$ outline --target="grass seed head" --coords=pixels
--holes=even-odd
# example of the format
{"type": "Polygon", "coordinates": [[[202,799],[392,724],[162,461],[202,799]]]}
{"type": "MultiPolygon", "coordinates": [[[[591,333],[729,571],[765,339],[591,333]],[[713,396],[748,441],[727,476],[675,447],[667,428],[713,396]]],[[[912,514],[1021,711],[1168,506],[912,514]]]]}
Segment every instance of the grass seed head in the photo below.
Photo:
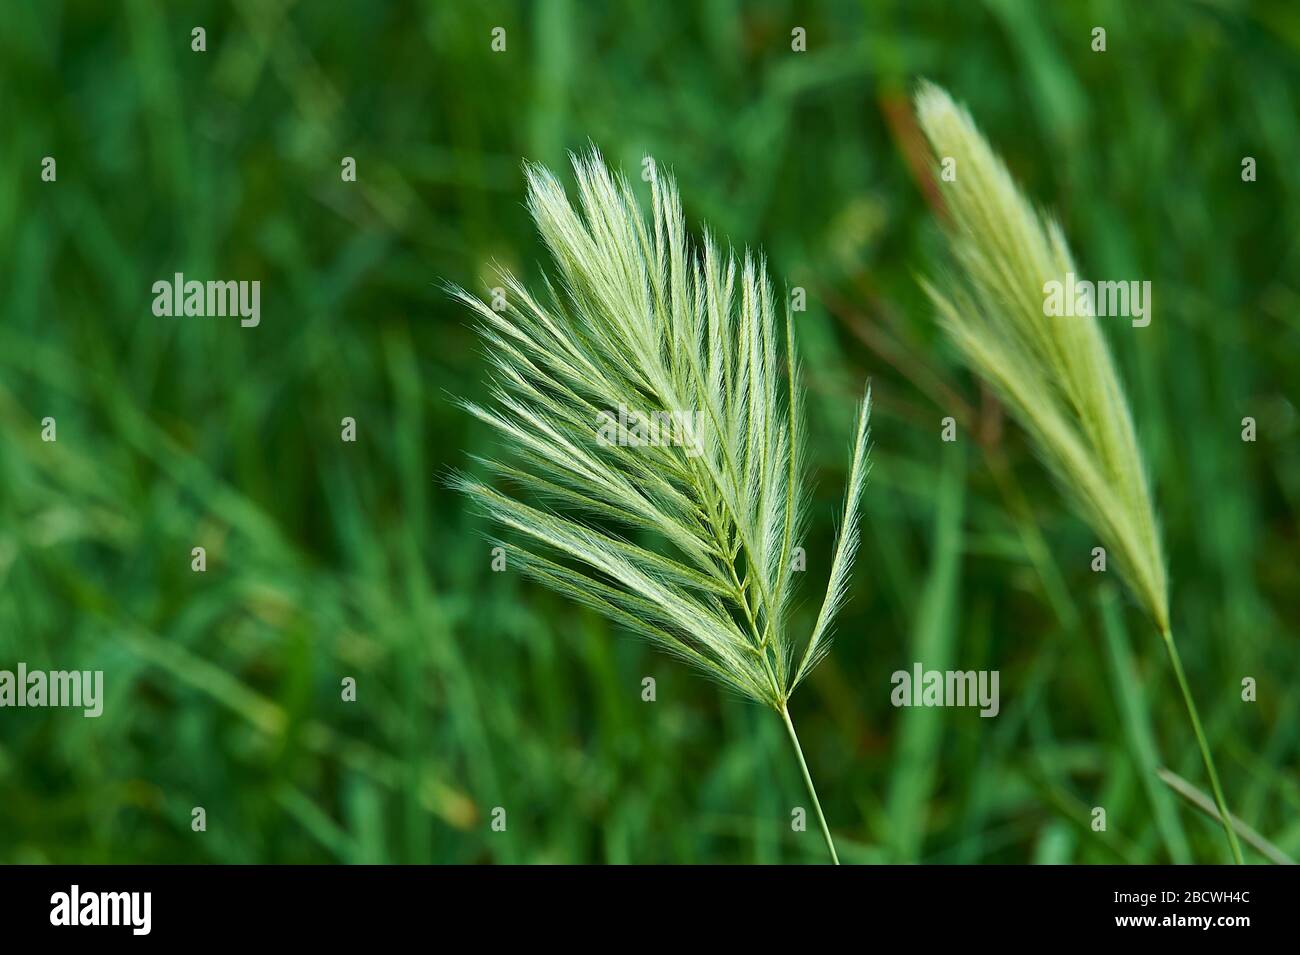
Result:
{"type": "Polygon", "coordinates": [[[860,405],[852,445],[847,493],[828,586],[813,631],[806,641],[792,640],[786,623],[793,586],[792,553],[802,534],[805,506],[801,474],[803,446],[797,366],[789,314],[780,335],[771,285],[762,258],[723,252],[707,234],[700,249],[690,244],[673,178],[657,171],[651,183],[651,216],[643,215],[627,179],[612,174],[596,152],[574,159],[578,202],[572,203],[553,174],[542,166],[526,166],[529,209],[556,268],[536,296],[510,275],[503,278],[507,301],[500,312],[460,288],[452,291],[475,311],[495,376],[491,404],[464,407],[505,436],[516,460],[483,462],[513,489],[508,493],[467,475],[454,480],[489,516],[528,543],[510,552],[526,573],[685,660],[744,696],[782,710],[791,692],[826,653],[836,612],[843,603],[858,537],[858,505],[866,475],[869,393],[860,405]],[[684,440],[645,440],[650,420],[683,424],[684,440]],[[625,408],[637,419],[627,428],[625,408]]]}
{"type": "Polygon", "coordinates": [[[1051,317],[1044,312],[1044,285],[1076,271],[1060,226],[1031,207],[967,113],[940,87],[924,82],[914,98],[918,119],[936,157],[955,159],[956,178],[938,182],[949,217],[948,236],[955,272],[926,287],[952,340],[976,373],[988,381],[1034,440],[1037,450],[1075,507],[1117,559],[1127,583],[1163,633],[1168,631],[1166,568],[1149,488],[1129,409],[1096,316],[1051,317]]]}

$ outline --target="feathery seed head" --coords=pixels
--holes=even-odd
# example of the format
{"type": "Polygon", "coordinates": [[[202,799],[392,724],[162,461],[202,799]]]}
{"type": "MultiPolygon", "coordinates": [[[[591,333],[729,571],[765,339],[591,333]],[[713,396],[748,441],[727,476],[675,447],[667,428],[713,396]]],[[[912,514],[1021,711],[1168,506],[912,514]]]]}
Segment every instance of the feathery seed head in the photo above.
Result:
{"type": "Polygon", "coordinates": [[[1034,211],[968,114],[941,88],[923,81],[915,98],[918,120],[936,156],[955,158],[956,180],[939,182],[949,216],[948,237],[957,273],[942,290],[925,284],[950,336],[972,368],[992,386],[1035,441],[1038,451],[1076,508],[1118,559],[1128,584],[1163,633],[1168,631],[1166,568],[1147,480],[1130,413],[1104,337],[1093,314],[1063,317],[1044,314],[1044,286],[1075,271],[1071,255],[1059,225],[1034,211]]]}
{"type": "Polygon", "coordinates": [[[792,326],[787,313],[782,356],[770,283],[762,260],[723,253],[707,234],[701,252],[690,247],[675,183],[660,171],[652,181],[652,214],[647,222],[625,177],[612,175],[595,151],[573,161],[578,186],[576,207],[552,173],[538,165],[527,165],[528,207],[557,268],[543,296],[534,296],[510,275],[505,278],[506,304],[500,313],[459,288],[452,292],[475,311],[496,377],[490,408],[466,402],[466,409],[504,434],[519,463],[483,462],[519,490],[516,497],[463,474],[453,479],[489,516],[530,542],[527,548],[511,548],[515,564],[534,578],[657,644],[742,694],[778,709],[827,651],[833,618],[843,601],[858,536],[858,502],[865,479],[869,393],[859,409],[842,524],[832,560],[830,583],[811,637],[796,645],[787,632],[792,556],[803,527],[802,438],[792,326]]]}

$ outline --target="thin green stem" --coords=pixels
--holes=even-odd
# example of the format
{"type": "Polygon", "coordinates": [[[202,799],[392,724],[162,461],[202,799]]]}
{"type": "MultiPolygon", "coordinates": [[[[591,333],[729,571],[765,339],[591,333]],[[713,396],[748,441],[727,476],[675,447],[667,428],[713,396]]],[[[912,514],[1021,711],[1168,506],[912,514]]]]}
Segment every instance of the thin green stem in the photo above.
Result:
{"type": "Polygon", "coordinates": [[[1244,864],[1242,853],[1221,786],[1217,772],[1191,693],[1171,631],[1167,627],[1161,631],[1178,683],[1180,687],[1208,775],[1221,822],[1225,830],[1234,860],[1238,864],[1244,864]]]}
{"type": "Polygon", "coordinates": [[[819,823],[831,857],[832,863],[836,865],[840,864],[827,823],[794,726],[784,702],[779,710],[798,759],[800,768],[818,818],[819,823]]]}

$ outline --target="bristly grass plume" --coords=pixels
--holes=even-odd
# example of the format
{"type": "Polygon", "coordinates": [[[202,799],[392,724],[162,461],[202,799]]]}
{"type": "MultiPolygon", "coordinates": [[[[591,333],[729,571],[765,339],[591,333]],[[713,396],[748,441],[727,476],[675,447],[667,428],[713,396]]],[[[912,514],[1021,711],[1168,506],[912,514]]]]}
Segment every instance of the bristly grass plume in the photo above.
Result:
{"type": "Polygon", "coordinates": [[[527,165],[528,208],[559,271],[536,296],[511,276],[504,276],[505,306],[500,312],[459,288],[452,291],[475,311],[495,376],[492,407],[464,403],[469,411],[501,432],[515,451],[516,462],[484,461],[485,466],[521,493],[512,495],[463,474],[454,480],[494,520],[527,539],[529,546],[507,548],[511,559],[529,575],[669,651],[736,692],[779,713],[788,732],[833,860],[836,853],[790,717],[787,701],[828,650],[833,620],[843,601],[858,539],[858,506],[867,471],[869,392],[858,410],[843,513],[824,599],[809,638],[799,642],[788,629],[794,549],[801,538],[805,514],[800,393],[791,319],[787,310],[781,354],[773,294],[762,258],[725,252],[706,234],[701,250],[690,245],[673,179],[657,171],[651,182],[652,214],[647,222],[626,178],[612,176],[596,152],[574,161],[580,203],[575,209],[551,171],[527,165]],[[630,440],[600,440],[601,422],[622,409],[632,409],[642,422],[661,416],[689,424],[689,442],[646,441],[634,423],[630,440]]]}
{"type": "Polygon", "coordinates": [[[1235,860],[1241,861],[1240,851],[1210,754],[1172,636],[1167,595],[1167,572],[1146,472],[1127,403],[1109,351],[1095,315],[1048,316],[1044,308],[1044,285],[1076,271],[1060,225],[1033,210],[968,114],[937,86],[922,82],[915,99],[918,120],[936,156],[955,160],[955,179],[939,182],[947,213],[949,246],[959,274],[948,276],[942,288],[925,283],[949,335],[973,370],[988,381],[1032,438],[1041,457],[1070,500],[1117,560],[1122,575],[1163,638],[1184,698],[1235,860]]]}

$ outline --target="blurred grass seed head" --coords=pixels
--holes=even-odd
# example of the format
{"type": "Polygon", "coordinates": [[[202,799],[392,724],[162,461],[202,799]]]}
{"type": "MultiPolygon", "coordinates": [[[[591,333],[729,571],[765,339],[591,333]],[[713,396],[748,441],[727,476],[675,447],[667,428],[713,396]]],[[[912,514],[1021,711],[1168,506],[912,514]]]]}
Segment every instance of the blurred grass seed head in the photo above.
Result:
{"type": "Polygon", "coordinates": [[[915,98],[919,122],[937,157],[956,159],[955,180],[939,183],[950,219],[947,236],[958,274],[944,276],[943,291],[927,281],[926,290],[938,309],[947,332],[973,369],[991,385],[1032,437],[1040,455],[1073,504],[1118,560],[1123,577],[1163,634],[1169,632],[1166,569],[1146,473],[1128,406],[1104,337],[1093,313],[1060,318],[1044,313],[1043,286],[1077,271],[1059,224],[1030,206],[967,112],[939,87],[924,81],[915,98]]]}

